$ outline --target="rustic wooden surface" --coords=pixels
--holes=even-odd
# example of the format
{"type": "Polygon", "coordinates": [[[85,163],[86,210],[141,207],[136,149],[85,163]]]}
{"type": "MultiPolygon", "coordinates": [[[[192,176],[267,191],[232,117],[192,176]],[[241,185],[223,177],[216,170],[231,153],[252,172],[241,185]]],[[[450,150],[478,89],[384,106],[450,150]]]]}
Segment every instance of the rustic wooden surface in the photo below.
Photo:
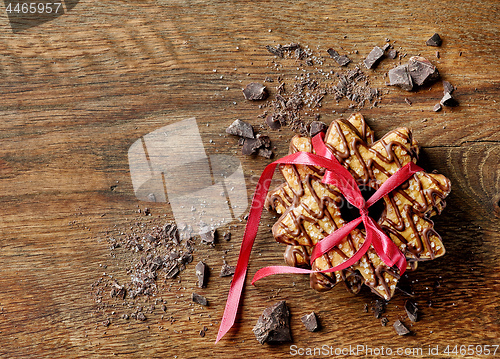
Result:
{"type": "MultiPolygon", "coordinates": [[[[467,2],[329,1],[118,1],[96,2],[83,0],[57,19],[14,33],[2,6],[0,16],[0,139],[0,356],[5,358],[110,357],[151,358],[244,357],[291,357],[290,345],[259,345],[251,330],[263,308],[285,298],[292,313],[292,334],[297,348],[368,346],[375,348],[422,348],[425,358],[428,348],[439,345],[440,357],[462,357],[441,353],[447,345],[500,345],[499,203],[500,199],[499,71],[499,5],[497,1],[467,2]],[[213,345],[230,282],[213,274],[207,288],[199,291],[210,300],[209,308],[187,306],[194,284],[194,264],[181,274],[184,290],[160,293],[167,302],[167,314],[177,320],[172,324],[156,312],[143,322],[114,319],[109,327],[102,326],[107,314],[97,310],[91,286],[105,270],[123,273],[126,264],[110,257],[105,235],[106,229],[126,227],[146,204],[135,199],[128,170],[127,149],[137,139],[163,125],[196,116],[208,153],[234,154],[240,150],[234,138],[219,136],[236,117],[249,120],[257,130],[262,122],[258,105],[244,101],[240,89],[247,82],[277,75],[265,46],[298,42],[313,49],[343,48],[357,64],[374,46],[384,44],[387,37],[409,55],[422,54],[436,63],[443,77],[456,86],[460,106],[435,114],[431,109],[442,95],[440,84],[412,94],[384,86],[384,75],[397,61],[383,61],[377,69],[368,71],[373,86],[385,89],[380,106],[361,110],[378,137],[398,126],[410,126],[422,147],[422,166],[447,175],[454,185],[445,212],[434,221],[448,249],[445,257],[422,265],[411,275],[423,318],[412,326],[414,336],[398,337],[390,324],[405,313],[402,306],[407,297],[400,293],[387,306],[388,327],[362,309],[376,298],[366,290],[354,297],[340,286],[322,295],[308,288],[308,279],[289,275],[265,279],[255,287],[247,286],[236,328],[217,345],[213,345]],[[313,310],[319,315],[323,330],[317,333],[306,332],[299,317],[313,310]],[[438,31],[444,39],[438,60],[434,48],[425,46],[425,40],[438,31]],[[198,334],[204,325],[208,328],[205,338],[198,334]]],[[[264,214],[249,269],[251,275],[262,266],[281,263],[283,247],[274,242],[268,230],[273,215],[264,214]]],[[[217,244],[215,248],[197,246],[195,261],[203,259],[217,272],[225,250],[228,262],[235,265],[244,224],[236,221],[231,242],[217,244]]],[[[257,176],[268,161],[236,155],[242,161],[250,197],[257,176]]],[[[326,123],[335,118],[332,109],[349,114],[348,101],[325,100],[321,112],[326,123]]],[[[278,156],[285,155],[291,130],[283,130],[278,134],[265,128],[259,131],[270,134],[278,156]]],[[[167,204],[150,205],[153,216],[172,216],[167,204]]]]}

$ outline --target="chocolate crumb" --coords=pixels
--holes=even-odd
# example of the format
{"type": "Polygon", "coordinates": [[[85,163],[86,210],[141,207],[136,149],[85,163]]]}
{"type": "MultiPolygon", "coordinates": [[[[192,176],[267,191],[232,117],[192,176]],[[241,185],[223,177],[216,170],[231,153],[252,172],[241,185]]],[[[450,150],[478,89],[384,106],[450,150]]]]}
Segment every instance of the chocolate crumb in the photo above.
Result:
{"type": "Polygon", "coordinates": [[[387,57],[391,59],[395,59],[397,57],[398,53],[399,52],[395,49],[391,49],[391,51],[390,49],[387,55],[387,57]]]}
{"type": "Polygon", "coordinates": [[[406,103],[410,106],[412,105],[412,102],[407,98],[404,99],[406,103]]]}
{"type": "Polygon", "coordinates": [[[440,104],[444,106],[453,107],[458,106],[458,102],[450,93],[446,93],[443,97],[440,102],[440,104]]]}
{"type": "Polygon", "coordinates": [[[208,302],[206,298],[203,296],[196,293],[192,293],[192,301],[203,306],[208,306],[208,302]]]}
{"type": "Polygon", "coordinates": [[[209,273],[209,269],[207,265],[201,261],[196,264],[195,268],[195,272],[198,279],[198,287],[201,288],[205,288],[207,284],[209,273]]]}
{"type": "Polygon", "coordinates": [[[385,317],[385,316],[381,318],[381,325],[385,327],[389,321],[387,317],[385,317]]]}
{"type": "Polygon", "coordinates": [[[136,319],[140,321],[146,321],[147,319],[147,318],[143,312],[140,312],[136,314],[136,319]]]}
{"type": "Polygon", "coordinates": [[[281,58],[283,58],[284,54],[284,52],[281,45],[278,45],[276,48],[269,45],[266,45],[266,49],[272,54],[281,58]]]}
{"type": "Polygon", "coordinates": [[[351,60],[345,55],[339,55],[339,53],[335,50],[331,48],[330,47],[327,51],[330,56],[341,66],[345,66],[351,62],[351,60]]]}
{"type": "Polygon", "coordinates": [[[273,154],[272,150],[264,148],[260,148],[257,154],[262,157],[269,159],[272,158],[273,154]]]}
{"type": "Polygon", "coordinates": [[[273,130],[277,130],[281,128],[281,124],[279,120],[275,119],[273,115],[268,115],[265,120],[267,125],[273,130]]]}
{"type": "Polygon", "coordinates": [[[230,241],[231,239],[231,232],[226,232],[223,237],[225,241],[230,241]]]}
{"type": "Polygon", "coordinates": [[[326,123],[319,121],[312,121],[310,125],[309,136],[312,137],[321,132],[326,132],[326,131],[328,127],[326,124],[326,123]]]}
{"type": "Polygon", "coordinates": [[[290,313],[285,301],[281,301],[265,309],[253,329],[256,339],[262,344],[266,342],[271,343],[279,343],[291,341],[291,334],[289,325],[290,323],[290,313]]]}
{"type": "Polygon", "coordinates": [[[436,103],[433,108],[434,113],[435,112],[438,112],[442,110],[442,105],[440,103],[436,103]]]}
{"type": "Polygon", "coordinates": [[[411,91],[413,88],[413,84],[412,79],[409,73],[407,65],[401,65],[394,68],[389,71],[389,75],[390,85],[394,86],[398,86],[407,91],[411,91]]]}
{"type": "Polygon", "coordinates": [[[309,313],[311,314],[307,314],[301,317],[301,321],[302,321],[306,329],[311,332],[317,331],[319,327],[316,314],[313,312],[309,313]]]}
{"type": "Polygon", "coordinates": [[[454,90],[454,86],[449,82],[444,80],[443,82],[442,80],[443,87],[443,91],[445,95],[447,93],[452,94],[454,90]]]}
{"type": "Polygon", "coordinates": [[[266,87],[260,83],[252,82],[247,85],[243,90],[244,97],[248,100],[255,101],[260,100],[264,100],[268,97],[268,93],[266,87]]]}
{"type": "Polygon", "coordinates": [[[418,308],[415,302],[411,301],[412,300],[407,300],[405,303],[405,309],[409,319],[413,322],[416,322],[418,319],[418,308]]]}
{"type": "Polygon", "coordinates": [[[249,124],[248,123],[241,120],[237,119],[227,128],[226,129],[226,133],[234,135],[252,139],[255,138],[253,127],[249,124]]]}
{"type": "Polygon", "coordinates": [[[442,42],[442,40],[438,33],[435,33],[432,37],[427,40],[426,43],[427,46],[432,46],[437,47],[441,46],[442,42]]]}
{"type": "Polygon", "coordinates": [[[373,310],[375,318],[379,319],[381,316],[385,311],[385,301],[380,299],[376,299],[373,308],[373,310]]]}
{"type": "MultiPolygon", "coordinates": [[[[214,244],[215,240],[215,235],[216,231],[214,230],[210,230],[200,233],[200,235],[202,243],[210,244],[214,244]]],[[[253,140],[251,139],[246,139],[249,140],[253,140]]]]}
{"type": "Polygon", "coordinates": [[[236,267],[228,265],[226,261],[224,261],[220,273],[220,277],[225,277],[234,275],[236,267]]]}
{"type": "Polygon", "coordinates": [[[205,337],[205,332],[202,328],[199,333],[200,337],[205,337]]]}
{"type": "Polygon", "coordinates": [[[374,67],[377,63],[383,56],[385,51],[381,48],[377,46],[375,46],[364,60],[364,64],[367,69],[370,69],[374,67]]]}
{"type": "Polygon", "coordinates": [[[398,335],[402,336],[410,334],[410,330],[399,320],[396,320],[393,326],[398,335]]]}

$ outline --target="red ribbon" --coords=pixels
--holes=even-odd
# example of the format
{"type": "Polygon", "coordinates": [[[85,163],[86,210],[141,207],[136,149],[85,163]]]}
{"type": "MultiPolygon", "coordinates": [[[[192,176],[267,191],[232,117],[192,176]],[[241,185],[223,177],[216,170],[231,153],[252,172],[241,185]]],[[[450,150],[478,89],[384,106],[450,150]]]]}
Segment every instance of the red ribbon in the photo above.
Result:
{"type": "Polygon", "coordinates": [[[384,263],[390,267],[396,265],[402,275],[406,268],[406,259],[399,249],[372,218],[368,216],[368,208],[403,183],[415,173],[423,170],[412,162],[401,168],[385,181],[375,193],[365,202],[363,197],[354,179],[347,169],[343,167],[327,148],[323,141],[324,134],[320,133],[311,140],[316,154],[305,152],[297,152],[284,157],[266,166],[258,182],[253,198],[240,250],[240,254],[228,295],[226,306],[221,322],[216,343],[225,335],[234,324],[245,279],[250,255],[261,217],[264,202],[267,195],[274,171],[278,164],[298,164],[322,167],[326,169],[322,182],[336,186],[347,200],[360,210],[360,217],[346,224],[318,242],[314,247],[311,257],[311,265],[316,258],[326,253],[336,246],[355,228],[362,222],[365,226],[366,236],[364,243],[354,255],[339,265],[322,271],[316,271],[286,266],[271,266],[259,269],[252,280],[252,284],[264,277],[275,274],[284,273],[296,273],[303,274],[315,272],[335,272],[349,267],[361,259],[371,244],[384,263]]]}

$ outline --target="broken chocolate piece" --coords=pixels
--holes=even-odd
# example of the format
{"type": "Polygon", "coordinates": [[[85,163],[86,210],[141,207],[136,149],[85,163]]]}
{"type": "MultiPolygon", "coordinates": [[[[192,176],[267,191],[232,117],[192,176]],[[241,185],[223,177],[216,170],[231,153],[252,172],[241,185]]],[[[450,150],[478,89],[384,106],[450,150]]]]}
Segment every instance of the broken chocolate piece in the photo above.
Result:
{"type": "Polygon", "coordinates": [[[409,319],[413,322],[416,322],[418,319],[418,309],[417,304],[410,300],[407,300],[405,303],[405,309],[409,319]]]}
{"type": "Polygon", "coordinates": [[[402,336],[410,334],[410,330],[399,320],[396,320],[393,326],[398,335],[402,336]]]}
{"type": "Polygon", "coordinates": [[[458,102],[450,93],[446,93],[443,97],[440,102],[441,105],[451,107],[458,106],[458,102]]]}
{"type": "Polygon", "coordinates": [[[301,317],[301,321],[302,321],[306,329],[311,332],[317,331],[319,327],[316,314],[313,312],[309,313],[311,314],[307,314],[301,317]]]}
{"type": "Polygon", "coordinates": [[[220,277],[225,277],[234,275],[236,267],[228,265],[226,261],[225,260],[221,268],[220,277]]]}
{"type": "Polygon", "coordinates": [[[265,158],[269,159],[272,158],[273,154],[272,150],[265,148],[260,148],[258,151],[258,155],[265,158]]]}
{"type": "Polygon", "coordinates": [[[198,279],[198,287],[201,288],[205,288],[207,284],[209,273],[209,269],[207,265],[201,261],[200,260],[195,267],[195,272],[198,279]]]}
{"type": "Polygon", "coordinates": [[[208,302],[206,298],[203,296],[196,293],[192,293],[192,301],[203,306],[208,306],[208,302]]]}
{"type": "Polygon", "coordinates": [[[330,56],[341,66],[345,66],[351,62],[351,60],[345,55],[339,55],[339,53],[335,50],[331,48],[330,47],[327,51],[330,56]]]}
{"type": "Polygon", "coordinates": [[[318,121],[315,121],[311,122],[309,133],[310,137],[314,137],[317,134],[321,132],[326,132],[326,131],[328,127],[324,122],[318,121]]]}
{"type": "Polygon", "coordinates": [[[442,81],[443,87],[443,91],[445,95],[447,93],[452,94],[454,90],[454,89],[453,85],[450,82],[446,81],[442,81]]]}
{"type": "Polygon", "coordinates": [[[428,46],[432,46],[437,47],[441,46],[442,42],[442,40],[439,35],[440,34],[435,33],[433,36],[426,41],[426,45],[428,46]]]}
{"type": "Polygon", "coordinates": [[[257,135],[257,137],[261,143],[261,147],[263,146],[265,148],[270,148],[271,146],[271,141],[269,137],[270,136],[264,135],[257,135]]]}
{"type": "Polygon", "coordinates": [[[373,309],[374,314],[375,318],[380,319],[382,314],[385,312],[385,301],[381,299],[377,299],[374,304],[373,309]]]}
{"type": "Polygon", "coordinates": [[[249,124],[241,120],[237,119],[226,129],[226,133],[230,134],[247,138],[255,138],[253,127],[249,124]]]}
{"type": "Polygon", "coordinates": [[[291,341],[291,334],[289,325],[290,323],[290,313],[285,301],[280,301],[274,305],[265,309],[253,329],[256,338],[262,345],[264,342],[273,343],[279,343],[291,341]]]}
{"type": "MultiPolygon", "coordinates": [[[[202,243],[211,244],[213,244],[215,241],[215,230],[208,230],[201,233],[200,234],[201,239],[202,243]]],[[[250,140],[252,140],[251,138],[250,140]]]]}
{"type": "Polygon", "coordinates": [[[439,73],[437,69],[430,61],[423,57],[419,56],[414,56],[409,59],[408,70],[412,79],[413,83],[419,86],[429,83],[439,78],[439,73]]]}
{"type": "Polygon", "coordinates": [[[387,57],[391,59],[395,59],[396,58],[398,53],[396,49],[391,49],[390,51],[389,49],[389,53],[388,51],[387,57]]]}
{"type": "Polygon", "coordinates": [[[413,84],[412,79],[409,73],[407,65],[401,65],[395,68],[394,68],[389,71],[389,75],[390,85],[397,86],[401,87],[403,90],[410,91],[413,89],[413,84]]]}
{"type": "Polygon", "coordinates": [[[438,112],[442,110],[442,105],[439,103],[438,103],[434,105],[433,110],[434,112],[438,112]]]}
{"type": "Polygon", "coordinates": [[[281,124],[279,120],[275,119],[273,115],[268,115],[265,120],[268,126],[273,130],[277,130],[281,128],[281,124]]]}
{"type": "Polygon", "coordinates": [[[242,154],[245,155],[251,155],[256,153],[261,146],[262,144],[260,140],[258,139],[250,139],[246,138],[243,144],[242,149],[242,154]]]}
{"type": "Polygon", "coordinates": [[[268,93],[266,87],[260,83],[252,82],[253,83],[249,83],[243,90],[243,93],[246,99],[249,100],[253,101],[260,100],[264,100],[268,97],[268,93]]]}
{"type": "Polygon", "coordinates": [[[365,59],[364,64],[367,69],[371,69],[383,56],[385,51],[381,48],[377,46],[375,46],[365,59]]]}

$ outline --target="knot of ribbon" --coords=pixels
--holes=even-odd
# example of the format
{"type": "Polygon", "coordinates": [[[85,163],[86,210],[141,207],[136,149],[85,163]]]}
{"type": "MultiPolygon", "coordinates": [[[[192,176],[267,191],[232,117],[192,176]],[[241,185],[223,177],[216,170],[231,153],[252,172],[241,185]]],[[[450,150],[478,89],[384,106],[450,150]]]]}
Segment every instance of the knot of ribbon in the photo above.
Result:
{"type": "Polygon", "coordinates": [[[264,170],[258,182],[253,198],[242,242],[238,261],[229,291],[225,309],[220,325],[216,343],[228,332],[235,322],[252,247],[257,234],[258,226],[261,218],[264,201],[267,195],[272,177],[277,164],[298,164],[315,166],[325,168],[325,173],[321,182],[335,186],[343,195],[345,199],[360,211],[360,216],[334,231],[314,245],[311,256],[310,264],[336,246],[353,230],[362,222],[366,233],[364,242],[354,255],[338,265],[325,270],[312,270],[287,266],[271,266],[263,268],[257,271],[252,280],[252,284],[265,277],[273,274],[288,273],[308,274],[315,272],[334,272],[347,268],[359,261],[371,246],[386,265],[390,267],[396,266],[399,270],[400,274],[404,274],[407,265],[405,256],[368,213],[368,208],[398,187],[413,175],[423,169],[411,162],[400,168],[385,181],[366,202],[355,180],[349,171],[343,166],[339,162],[323,142],[324,134],[320,133],[311,139],[315,153],[303,152],[296,152],[271,163],[264,170]]]}

